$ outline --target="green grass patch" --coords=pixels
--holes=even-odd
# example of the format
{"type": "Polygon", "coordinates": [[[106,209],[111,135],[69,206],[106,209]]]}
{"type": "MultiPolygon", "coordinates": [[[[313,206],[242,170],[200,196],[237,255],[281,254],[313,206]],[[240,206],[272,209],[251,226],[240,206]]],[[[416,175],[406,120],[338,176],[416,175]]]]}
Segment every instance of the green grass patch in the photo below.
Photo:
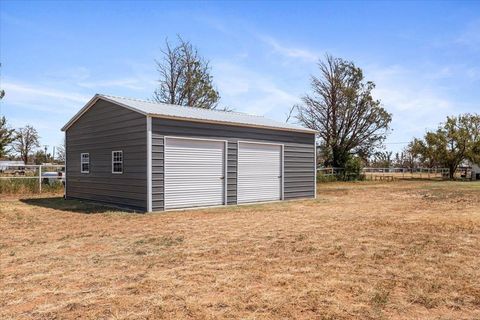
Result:
{"type": "MultiPolygon", "coordinates": [[[[11,178],[9,179],[0,179],[0,194],[30,194],[39,193],[40,191],[38,178],[11,178]]],[[[63,185],[60,180],[48,183],[42,183],[42,192],[51,193],[59,193],[63,192],[63,185]]]]}

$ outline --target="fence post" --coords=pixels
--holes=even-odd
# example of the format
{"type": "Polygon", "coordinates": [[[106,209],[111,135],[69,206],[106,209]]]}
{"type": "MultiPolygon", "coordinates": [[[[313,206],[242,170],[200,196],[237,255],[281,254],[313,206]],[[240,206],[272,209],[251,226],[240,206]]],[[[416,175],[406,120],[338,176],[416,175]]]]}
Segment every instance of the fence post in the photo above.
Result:
{"type": "Polygon", "coordinates": [[[39,193],[43,192],[42,191],[42,165],[39,165],[39,193]]]}

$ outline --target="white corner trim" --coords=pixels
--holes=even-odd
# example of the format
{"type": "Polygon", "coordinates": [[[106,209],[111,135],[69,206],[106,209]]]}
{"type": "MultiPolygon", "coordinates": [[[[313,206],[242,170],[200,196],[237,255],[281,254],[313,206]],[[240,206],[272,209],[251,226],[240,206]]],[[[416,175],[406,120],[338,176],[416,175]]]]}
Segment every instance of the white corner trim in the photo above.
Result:
{"type": "Polygon", "coordinates": [[[152,119],[150,116],[146,116],[147,134],[147,212],[152,212],[152,119]]]}
{"type": "Polygon", "coordinates": [[[67,132],[64,132],[64,149],[65,154],[64,165],[64,199],[67,199],[67,160],[68,156],[67,137],[67,132]]]}
{"type": "Polygon", "coordinates": [[[224,141],[224,152],[223,157],[224,157],[223,161],[224,169],[224,205],[226,206],[228,202],[228,157],[228,140],[224,141]]]}
{"type": "Polygon", "coordinates": [[[285,200],[284,195],[284,179],[285,175],[284,164],[285,163],[284,156],[284,144],[281,144],[281,178],[282,176],[281,185],[281,200],[285,200]]]}

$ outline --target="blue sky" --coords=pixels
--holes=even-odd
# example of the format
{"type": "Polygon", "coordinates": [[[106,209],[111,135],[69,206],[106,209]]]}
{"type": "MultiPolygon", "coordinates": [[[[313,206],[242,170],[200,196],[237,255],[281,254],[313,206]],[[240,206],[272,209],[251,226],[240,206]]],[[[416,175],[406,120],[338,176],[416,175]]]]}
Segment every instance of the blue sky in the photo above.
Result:
{"type": "Polygon", "coordinates": [[[83,2],[0,1],[0,33],[1,87],[7,91],[2,103],[0,113],[6,116],[12,126],[18,127],[30,124],[37,128],[41,136],[42,145],[59,145],[63,136],[60,129],[96,92],[138,98],[151,98],[156,85],[157,74],[154,63],[166,38],[174,39],[178,33],[196,45],[202,55],[211,61],[213,77],[222,97],[221,103],[237,110],[261,115],[283,121],[291,105],[299,102],[301,96],[309,90],[309,75],[317,73],[316,61],[327,53],[353,61],[364,70],[366,79],[376,82],[375,97],[381,99],[386,109],[393,114],[392,131],[387,141],[387,147],[395,151],[402,149],[405,142],[433,128],[447,116],[467,112],[480,112],[480,2],[298,2],[159,2],[153,1],[83,2]]]}

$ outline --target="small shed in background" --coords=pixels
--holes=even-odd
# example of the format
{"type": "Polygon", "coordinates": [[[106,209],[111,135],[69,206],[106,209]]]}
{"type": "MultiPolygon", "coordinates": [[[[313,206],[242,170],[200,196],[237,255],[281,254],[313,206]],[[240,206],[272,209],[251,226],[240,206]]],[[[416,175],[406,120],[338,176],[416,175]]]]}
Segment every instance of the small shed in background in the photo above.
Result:
{"type": "Polygon", "coordinates": [[[471,177],[472,180],[480,180],[480,164],[478,164],[472,163],[471,166],[472,170],[471,177]]]}
{"type": "Polygon", "coordinates": [[[0,160],[0,172],[3,172],[9,170],[16,170],[25,169],[25,165],[24,161],[6,160],[0,160]]]}
{"type": "Polygon", "coordinates": [[[228,112],[186,107],[97,94],[62,128],[66,138],[66,197],[99,201],[127,207],[142,211],[168,210],[185,208],[228,205],[315,197],[315,131],[298,126],[274,121],[263,117],[234,112],[228,112]]]}

